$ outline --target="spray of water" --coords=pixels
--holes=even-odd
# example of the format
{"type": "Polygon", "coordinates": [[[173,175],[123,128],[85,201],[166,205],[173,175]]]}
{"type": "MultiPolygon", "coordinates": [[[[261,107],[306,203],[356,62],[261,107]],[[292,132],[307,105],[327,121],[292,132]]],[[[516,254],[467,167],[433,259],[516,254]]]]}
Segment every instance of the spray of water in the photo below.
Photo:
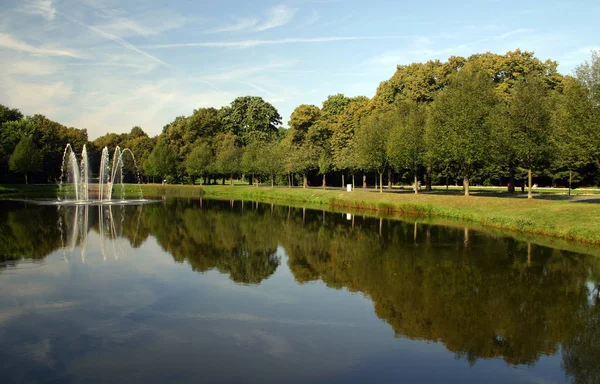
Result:
{"type": "MultiPolygon", "coordinates": [[[[138,184],[140,183],[139,171],[137,165],[133,152],[128,149],[122,149],[117,146],[113,154],[112,164],[108,148],[104,147],[101,154],[100,164],[98,176],[97,193],[99,201],[111,201],[115,185],[120,186],[122,200],[125,196],[124,169],[124,161],[123,157],[126,153],[130,155],[135,169],[135,174],[138,184]]],[[[84,144],[81,154],[81,161],[78,162],[77,157],[71,145],[67,144],[64,151],[61,166],[61,176],[59,186],[61,190],[65,184],[72,185],[73,189],[72,197],[78,202],[86,202],[90,201],[90,189],[94,185],[90,183],[91,175],[88,154],[86,146],[84,144]]],[[[139,188],[140,195],[140,199],[143,199],[141,188],[139,188]]]]}

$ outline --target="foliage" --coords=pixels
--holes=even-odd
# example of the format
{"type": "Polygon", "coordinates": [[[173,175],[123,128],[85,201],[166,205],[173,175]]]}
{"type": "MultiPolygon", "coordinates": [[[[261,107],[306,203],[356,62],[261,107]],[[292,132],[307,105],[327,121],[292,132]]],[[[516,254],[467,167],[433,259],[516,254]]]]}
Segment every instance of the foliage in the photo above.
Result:
{"type": "Polygon", "coordinates": [[[170,176],[174,173],[176,165],[177,157],[175,152],[167,142],[160,139],[150,154],[144,165],[144,169],[148,175],[163,178],[170,176]]]}
{"type": "Polygon", "coordinates": [[[9,164],[10,170],[24,174],[26,183],[27,185],[27,175],[32,173],[39,172],[42,167],[42,158],[40,153],[33,142],[31,138],[27,136],[23,136],[17,145],[9,160],[9,164]]]}
{"type": "MultiPolygon", "coordinates": [[[[373,98],[335,94],[327,97],[320,106],[301,104],[290,115],[288,130],[281,127],[281,117],[273,105],[257,96],[242,96],[221,108],[195,108],[189,116],[179,116],[164,126],[159,135],[151,137],[139,126],[132,127],[127,133],[109,133],[89,142],[86,130],[64,126],[41,115],[25,116],[16,109],[0,105],[0,182],[16,182],[15,173],[9,172],[8,161],[22,135],[29,135],[42,155],[42,169],[36,173],[36,179],[50,184],[59,178],[61,163],[66,144],[70,143],[77,153],[86,145],[92,172],[98,168],[100,155],[105,146],[111,154],[117,146],[131,149],[141,169],[142,182],[167,174],[179,183],[203,175],[213,178],[230,177],[244,173],[275,179],[284,175],[289,179],[303,175],[307,184],[334,174],[343,177],[362,173],[364,177],[377,173],[381,183],[383,173],[394,171],[396,179],[402,181],[427,170],[427,181],[454,183],[462,178],[464,184],[513,185],[530,169],[535,170],[536,184],[564,183],[565,175],[573,175],[581,187],[600,183],[600,144],[599,53],[594,51],[590,60],[577,67],[575,78],[558,74],[556,61],[538,59],[533,53],[517,49],[504,54],[482,53],[467,57],[451,56],[446,61],[434,60],[397,66],[393,76],[380,84],[373,98]]],[[[128,156],[125,161],[125,181],[137,181],[133,160],[128,156]]]]}
{"type": "Polygon", "coordinates": [[[418,191],[417,184],[417,180],[419,169],[425,165],[426,157],[425,133],[426,119],[426,105],[422,103],[417,103],[410,100],[399,105],[398,109],[392,113],[393,125],[391,129],[390,136],[387,149],[390,165],[400,172],[405,169],[409,170],[413,173],[415,181],[415,192],[418,191]]]}
{"type": "Polygon", "coordinates": [[[590,61],[587,61],[577,67],[575,73],[577,78],[588,91],[590,99],[594,102],[596,107],[600,107],[600,50],[594,50],[590,61]]]}
{"type": "Polygon", "coordinates": [[[492,80],[484,73],[481,67],[475,64],[465,66],[451,78],[450,83],[432,104],[429,120],[429,143],[437,158],[444,157],[454,162],[458,165],[465,182],[465,194],[468,194],[469,178],[475,170],[483,164],[488,157],[490,147],[491,127],[491,115],[497,104],[497,99],[494,92],[492,80]]]}
{"type": "Polygon", "coordinates": [[[213,152],[209,144],[205,142],[201,142],[195,146],[187,157],[186,162],[186,170],[189,175],[194,176],[205,176],[213,171],[212,166],[214,163],[214,157],[213,152]]]}
{"type": "Polygon", "coordinates": [[[241,170],[241,157],[242,153],[240,148],[238,145],[236,136],[230,133],[223,134],[220,134],[216,141],[216,146],[215,163],[217,171],[221,174],[230,176],[231,177],[241,170]]]}

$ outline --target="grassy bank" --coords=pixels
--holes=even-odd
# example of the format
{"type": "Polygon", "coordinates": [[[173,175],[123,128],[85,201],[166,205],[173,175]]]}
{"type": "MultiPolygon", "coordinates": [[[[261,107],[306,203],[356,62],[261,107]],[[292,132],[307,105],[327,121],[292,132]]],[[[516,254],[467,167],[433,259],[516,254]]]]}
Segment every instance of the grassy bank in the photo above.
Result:
{"type": "MultiPolygon", "coordinates": [[[[203,186],[144,184],[142,185],[127,185],[125,195],[129,198],[136,198],[140,196],[140,188],[145,198],[179,197],[190,198],[200,197],[224,199],[248,200],[310,206],[316,208],[359,210],[386,216],[415,216],[421,219],[435,218],[460,221],[474,224],[478,227],[492,228],[519,232],[525,234],[544,235],[562,239],[600,245],[600,205],[583,202],[554,201],[538,199],[529,200],[523,199],[474,196],[467,197],[454,195],[432,194],[421,194],[417,195],[407,192],[381,193],[358,190],[351,192],[336,190],[307,189],[278,187],[274,188],[247,186],[203,186]]],[[[0,187],[0,195],[5,196],[34,197],[55,197],[59,189],[53,185],[11,185],[0,187]]],[[[114,191],[112,195],[121,196],[120,192],[114,191]]]]}
{"type": "Polygon", "coordinates": [[[51,184],[31,184],[27,185],[23,184],[12,184],[8,185],[0,185],[0,196],[9,196],[30,197],[56,197],[59,189],[57,185],[51,184]]]}
{"type": "Polygon", "coordinates": [[[189,193],[195,190],[203,190],[206,198],[243,199],[270,202],[309,204],[315,206],[323,206],[367,210],[394,215],[410,215],[422,217],[438,217],[475,223],[479,226],[526,233],[552,236],[564,239],[600,245],[600,204],[593,204],[582,202],[574,202],[485,197],[469,196],[471,197],[427,194],[416,195],[409,193],[381,193],[362,191],[347,192],[338,190],[330,190],[287,188],[207,186],[202,188],[189,186],[189,193]]]}

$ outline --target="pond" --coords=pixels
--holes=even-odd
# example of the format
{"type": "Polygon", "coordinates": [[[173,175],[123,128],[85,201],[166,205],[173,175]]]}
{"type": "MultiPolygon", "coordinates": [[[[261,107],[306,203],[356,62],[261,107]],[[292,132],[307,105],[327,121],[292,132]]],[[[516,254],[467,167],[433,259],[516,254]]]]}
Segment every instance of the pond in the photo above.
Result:
{"type": "Polygon", "coordinates": [[[100,206],[53,206],[0,200],[0,370],[3,382],[144,382],[310,382],[333,383],[365,382],[472,383],[600,383],[600,258],[456,226],[444,226],[250,202],[173,199],[146,205],[100,206]]]}

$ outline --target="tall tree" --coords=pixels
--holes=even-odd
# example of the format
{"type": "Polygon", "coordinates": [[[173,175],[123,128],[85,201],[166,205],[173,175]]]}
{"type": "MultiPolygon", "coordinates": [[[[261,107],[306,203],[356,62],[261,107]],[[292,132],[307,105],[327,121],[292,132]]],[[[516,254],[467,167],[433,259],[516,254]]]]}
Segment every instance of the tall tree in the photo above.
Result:
{"type": "Polygon", "coordinates": [[[292,144],[302,144],[309,129],[320,119],[321,113],[320,109],[316,106],[303,104],[295,108],[291,115],[289,123],[289,133],[292,144]]]}
{"type": "Polygon", "coordinates": [[[256,186],[259,186],[258,177],[254,177],[260,175],[262,171],[261,166],[262,159],[264,158],[265,154],[264,152],[265,148],[264,142],[254,139],[249,142],[244,149],[241,159],[241,164],[240,162],[241,169],[246,175],[250,175],[250,184],[252,184],[256,178],[256,186]]]}
{"type": "Polygon", "coordinates": [[[273,188],[275,181],[275,177],[284,171],[283,163],[284,155],[282,148],[276,140],[271,140],[270,142],[266,142],[264,146],[264,150],[260,167],[263,173],[269,176],[271,181],[271,185],[273,188]]]}
{"type": "Polygon", "coordinates": [[[418,170],[425,165],[426,156],[425,130],[427,113],[425,104],[412,101],[406,101],[398,106],[397,110],[392,113],[393,125],[391,129],[390,137],[387,148],[391,166],[397,170],[408,169],[413,173],[414,179],[414,192],[418,193],[418,170]]]}
{"type": "Polygon", "coordinates": [[[260,97],[254,96],[245,96],[236,98],[228,109],[223,110],[222,115],[225,121],[224,125],[232,133],[238,136],[242,144],[247,144],[252,138],[256,138],[264,140],[275,136],[278,132],[278,127],[281,123],[281,117],[274,106],[260,97]]]}
{"type": "Polygon", "coordinates": [[[463,177],[464,192],[467,197],[469,194],[469,179],[473,172],[487,159],[490,142],[491,124],[490,116],[497,104],[497,98],[494,92],[492,79],[476,65],[468,64],[453,76],[450,83],[432,104],[429,116],[429,144],[439,147],[437,153],[445,152],[445,158],[457,163],[463,177]]]}
{"type": "Polygon", "coordinates": [[[589,91],[580,82],[568,76],[564,81],[564,87],[563,94],[558,96],[557,105],[554,111],[553,121],[554,125],[552,141],[558,152],[557,159],[557,165],[569,169],[569,196],[571,192],[573,171],[590,163],[599,149],[599,137],[594,125],[592,102],[589,96],[589,91]]]}
{"type": "Polygon", "coordinates": [[[177,154],[165,140],[159,140],[150,154],[144,166],[146,173],[151,176],[156,176],[165,179],[169,176],[172,176],[176,169],[177,161],[177,154]]]}
{"type": "Polygon", "coordinates": [[[592,56],[590,61],[587,61],[577,67],[575,73],[577,78],[588,90],[590,97],[594,102],[596,107],[600,107],[600,50],[595,50],[591,52],[592,56]]]}
{"type": "Polygon", "coordinates": [[[212,170],[212,165],[214,162],[214,156],[210,145],[206,142],[203,142],[196,144],[186,159],[186,171],[190,176],[195,177],[204,176],[204,183],[206,183],[207,176],[212,170]]]}
{"type": "Polygon", "coordinates": [[[14,121],[18,121],[20,120],[24,117],[22,113],[17,109],[12,109],[8,107],[1,104],[0,105],[0,126],[6,122],[14,121]]]}
{"type": "Polygon", "coordinates": [[[25,183],[28,184],[28,174],[29,174],[41,171],[42,167],[42,156],[29,136],[23,136],[17,145],[9,160],[9,164],[10,170],[20,173],[23,173],[25,178],[25,183]]]}
{"type": "Polygon", "coordinates": [[[377,173],[379,177],[379,184],[380,192],[383,192],[383,175],[389,163],[387,148],[387,143],[391,129],[392,121],[389,114],[380,114],[373,114],[363,122],[356,133],[355,140],[355,147],[358,159],[361,169],[368,171],[373,171],[377,173]]]}
{"type": "MultiPolygon", "coordinates": [[[[369,99],[365,97],[353,98],[350,103],[339,117],[332,134],[330,142],[332,156],[333,168],[342,172],[342,178],[345,170],[349,171],[352,175],[353,182],[352,183],[354,188],[354,174],[358,169],[358,161],[354,144],[355,133],[362,122],[369,114],[372,110],[369,106],[369,99]]],[[[342,187],[346,183],[342,179],[342,187]]]]}
{"type": "Polygon", "coordinates": [[[237,142],[237,137],[230,133],[218,135],[216,142],[215,166],[218,172],[224,175],[228,175],[230,179],[230,185],[233,185],[233,176],[240,171],[240,165],[242,154],[242,152],[237,142]]]}
{"type": "Polygon", "coordinates": [[[513,140],[514,149],[518,163],[528,172],[528,198],[532,198],[532,171],[540,169],[549,162],[553,151],[551,144],[551,128],[550,101],[548,88],[541,77],[533,75],[525,77],[518,81],[513,90],[513,94],[509,103],[507,127],[513,140]]]}

